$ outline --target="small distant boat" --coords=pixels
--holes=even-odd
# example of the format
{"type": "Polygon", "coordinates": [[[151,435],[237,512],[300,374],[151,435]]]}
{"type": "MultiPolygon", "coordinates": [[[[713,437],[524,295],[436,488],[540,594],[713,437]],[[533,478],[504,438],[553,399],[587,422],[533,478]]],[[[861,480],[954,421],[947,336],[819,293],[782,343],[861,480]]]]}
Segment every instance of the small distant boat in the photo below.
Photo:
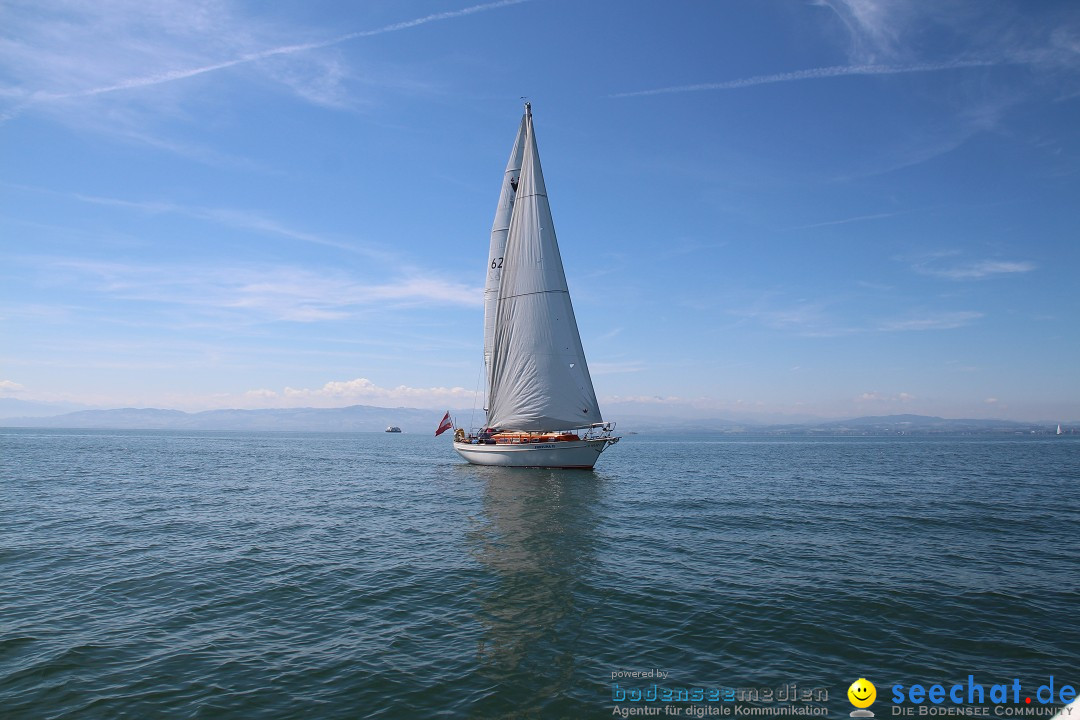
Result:
{"type": "Polygon", "coordinates": [[[1062,435],[1063,433],[1062,428],[1060,424],[1058,424],[1056,432],[1056,435],[1062,435]]]}
{"type": "MultiPolygon", "coordinates": [[[[468,462],[479,465],[592,469],[602,451],[620,439],[613,435],[614,423],[603,421],[583,351],[556,238],[537,149],[530,103],[526,103],[519,131],[505,174],[492,232],[485,293],[485,331],[484,358],[487,376],[486,426],[478,432],[467,434],[463,428],[456,429],[453,447],[468,462]]],[[[451,427],[447,415],[439,432],[451,427]]]]}
{"type": "Polygon", "coordinates": [[[385,432],[390,433],[401,433],[402,431],[400,427],[396,426],[388,426],[385,431],[385,432]]]}

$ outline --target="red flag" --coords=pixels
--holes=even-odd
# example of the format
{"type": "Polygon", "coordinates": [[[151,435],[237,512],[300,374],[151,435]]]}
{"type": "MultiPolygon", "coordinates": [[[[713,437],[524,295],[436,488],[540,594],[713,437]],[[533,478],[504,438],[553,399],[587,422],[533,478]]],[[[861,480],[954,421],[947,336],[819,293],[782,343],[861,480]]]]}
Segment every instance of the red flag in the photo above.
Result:
{"type": "Polygon", "coordinates": [[[450,417],[449,411],[447,411],[440,423],[438,428],[435,433],[435,436],[437,436],[449,429],[453,428],[453,423],[450,417]]]}

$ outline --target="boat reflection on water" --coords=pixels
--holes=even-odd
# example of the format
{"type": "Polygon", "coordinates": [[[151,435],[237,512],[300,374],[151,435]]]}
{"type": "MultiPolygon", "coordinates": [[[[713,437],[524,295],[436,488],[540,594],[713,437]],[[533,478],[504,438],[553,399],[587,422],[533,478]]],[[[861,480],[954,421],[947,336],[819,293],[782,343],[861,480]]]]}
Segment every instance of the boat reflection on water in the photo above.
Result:
{"type": "Polygon", "coordinates": [[[483,630],[476,650],[481,671],[493,688],[506,684],[522,688],[523,694],[512,707],[504,694],[489,694],[472,709],[483,716],[527,709],[552,717],[579,705],[567,697],[575,688],[580,692],[581,678],[574,676],[577,660],[567,649],[577,644],[566,640],[583,634],[589,612],[599,601],[588,585],[588,576],[595,571],[598,540],[596,510],[605,476],[565,470],[465,466],[484,482],[483,511],[468,534],[470,553],[491,574],[477,589],[479,608],[476,618],[483,630]]]}

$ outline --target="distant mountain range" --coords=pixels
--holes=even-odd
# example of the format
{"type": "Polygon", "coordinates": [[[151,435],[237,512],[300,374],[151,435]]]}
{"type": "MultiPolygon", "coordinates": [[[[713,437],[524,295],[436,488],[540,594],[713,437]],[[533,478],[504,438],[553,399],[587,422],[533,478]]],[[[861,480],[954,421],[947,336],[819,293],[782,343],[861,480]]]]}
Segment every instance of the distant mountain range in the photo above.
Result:
{"type": "MultiPolygon", "coordinates": [[[[839,420],[816,418],[800,418],[798,422],[761,423],[720,419],[698,420],[691,419],[683,420],[666,419],[662,421],[628,418],[619,425],[636,430],[640,429],[656,432],[715,432],[729,434],[812,436],[849,435],[866,435],[871,436],[892,435],[969,434],[985,433],[1038,434],[1056,433],[1057,423],[1023,422],[998,419],[950,419],[932,416],[904,414],[884,416],[866,416],[839,420]]],[[[1062,423],[1063,432],[1071,433],[1080,428],[1080,422],[1062,423]]]]}
{"type": "Polygon", "coordinates": [[[85,410],[47,417],[0,418],[0,425],[8,427],[142,429],[218,431],[285,431],[352,432],[381,431],[392,425],[401,427],[404,432],[433,432],[444,412],[409,408],[389,408],[358,405],[349,407],[328,409],[312,408],[252,410],[216,410],[192,413],[175,410],[144,408],[131,408],[104,410],[85,410]]]}
{"type": "MultiPolygon", "coordinates": [[[[394,408],[356,405],[342,408],[306,408],[250,410],[216,410],[192,413],[168,409],[132,408],[104,410],[84,410],[44,416],[40,407],[22,417],[0,417],[0,426],[10,427],[96,429],[236,431],[367,432],[384,430],[389,426],[398,426],[408,433],[433,433],[444,411],[400,407],[394,408]]],[[[818,435],[904,435],[996,433],[1021,434],[1046,434],[1056,432],[1056,424],[977,419],[953,419],[916,415],[890,415],[834,420],[817,419],[785,424],[767,424],[720,419],[692,419],[625,417],[620,420],[619,429],[624,432],[707,432],[735,434],[811,436],[818,435]]],[[[469,410],[451,412],[464,425],[475,414],[469,410]]],[[[1080,422],[1062,423],[1064,432],[1071,434],[1080,432],[1080,422]]],[[[12,407],[0,408],[9,414],[12,407]]]]}
{"type": "MultiPolygon", "coordinates": [[[[996,419],[949,419],[932,416],[902,414],[885,416],[870,416],[841,420],[821,421],[816,423],[791,425],[775,425],[770,427],[770,433],[799,434],[888,435],[902,434],[975,433],[1056,433],[1056,424],[1022,422],[996,419]]],[[[1069,427],[1076,427],[1075,422],[1069,427]]]]}

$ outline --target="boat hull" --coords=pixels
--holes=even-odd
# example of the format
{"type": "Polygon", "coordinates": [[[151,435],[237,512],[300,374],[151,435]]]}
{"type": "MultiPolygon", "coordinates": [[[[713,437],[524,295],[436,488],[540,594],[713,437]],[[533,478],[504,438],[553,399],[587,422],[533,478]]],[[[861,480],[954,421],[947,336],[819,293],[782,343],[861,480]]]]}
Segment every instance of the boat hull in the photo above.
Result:
{"type": "Polygon", "coordinates": [[[503,444],[474,444],[454,441],[454,448],[467,462],[478,465],[582,469],[591,469],[603,451],[615,438],[602,438],[593,440],[565,441],[541,443],[503,444]]]}

